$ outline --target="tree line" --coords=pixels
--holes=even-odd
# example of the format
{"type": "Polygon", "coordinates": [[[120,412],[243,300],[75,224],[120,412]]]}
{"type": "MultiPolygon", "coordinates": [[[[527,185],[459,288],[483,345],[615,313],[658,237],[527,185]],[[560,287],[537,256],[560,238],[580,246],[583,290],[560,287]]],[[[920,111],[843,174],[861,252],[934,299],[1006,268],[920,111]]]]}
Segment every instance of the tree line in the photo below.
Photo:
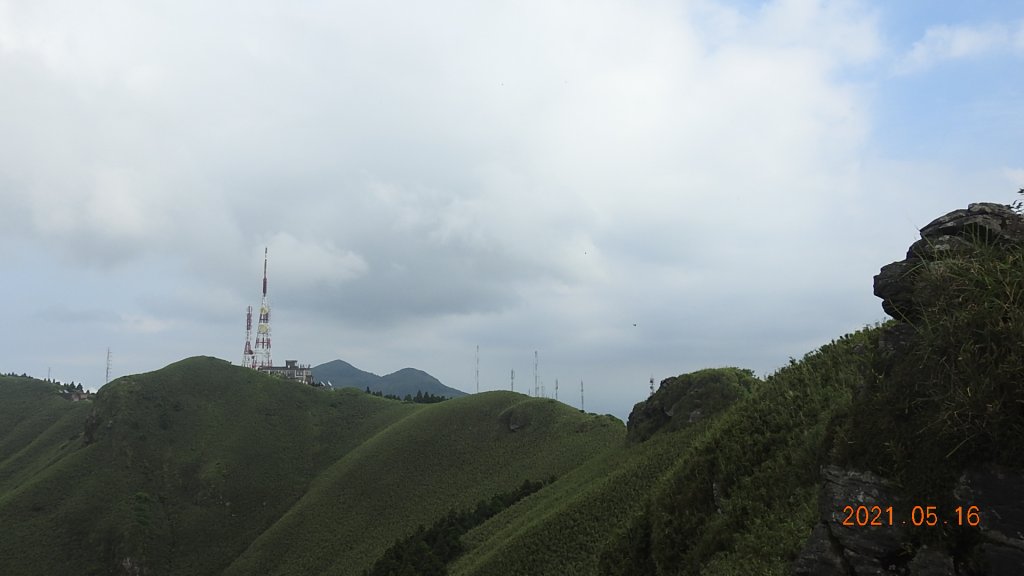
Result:
{"type": "Polygon", "coordinates": [[[428,392],[426,393],[418,390],[415,396],[407,394],[403,397],[391,394],[385,394],[381,391],[372,391],[366,386],[365,393],[375,396],[395,400],[424,404],[438,403],[449,399],[445,396],[441,395],[435,395],[428,392]]]}
{"type": "MultiPolygon", "coordinates": [[[[512,491],[495,495],[489,499],[478,502],[473,509],[462,511],[452,510],[428,528],[420,525],[412,535],[395,541],[374,564],[368,571],[364,571],[364,576],[443,576],[447,575],[447,565],[459,556],[464,550],[461,537],[470,530],[544,486],[546,482],[525,480],[518,488],[512,491]]],[[[553,476],[548,482],[554,481],[553,476]]]]}

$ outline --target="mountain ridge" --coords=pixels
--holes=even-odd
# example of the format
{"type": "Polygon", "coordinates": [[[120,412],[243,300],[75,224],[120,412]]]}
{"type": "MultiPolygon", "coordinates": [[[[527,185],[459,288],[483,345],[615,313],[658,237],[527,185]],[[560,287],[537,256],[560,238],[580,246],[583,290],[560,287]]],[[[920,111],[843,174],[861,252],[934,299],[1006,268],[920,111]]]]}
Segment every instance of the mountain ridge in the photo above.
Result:
{"type": "Polygon", "coordinates": [[[467,395],[467,393],[445,385],[436,378],[423,370],[407,367],[382,376],[362,370],[343,360],[337,359],[312,367],[314,380],[331,383],[334,388],[350,387],[393,396],[403,398],[407,395],[414,396],[419,392],[450,398],[454,398],[467,395]]]}
{"type": "Polygon", "coordinates": [[[58,397],[55,386],[39,380],[0,378],[0,422],[11,423],[0,441],[0,524],[17,527],[0,540],[0,574],[182,574],[323,573],[360,574],[397,537],[433,520],[455,505],[466,506],[531,481],[560,476],[597,454],[621,444],[625,426],[614,418],[583,414],[566,405],[500,390],[434,404],[415,404],[378,397],[353,389],[332,390],[310,387],[207,357],[194,357],[148,373],[122,377],[102,388],[94,400],[75,403],[58,397]],[[340,554],[330,546],[330,534],[345,534],[350,545],[340,554]]]}

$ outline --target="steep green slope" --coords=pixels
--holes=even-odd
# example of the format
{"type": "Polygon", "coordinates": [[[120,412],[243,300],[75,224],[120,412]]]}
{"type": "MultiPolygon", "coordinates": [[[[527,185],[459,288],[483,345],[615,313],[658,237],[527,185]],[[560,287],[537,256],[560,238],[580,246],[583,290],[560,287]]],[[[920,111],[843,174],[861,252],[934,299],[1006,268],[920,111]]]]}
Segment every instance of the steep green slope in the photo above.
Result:
{"type": "Polygon", "coordinates": [[[72,439],[80,434],[86,418],[92,406],[91,402],[74,402],[60,397],[54,384],[28,378],[1,376],[0,381],[0,475],[0,503],[4,496],[60,458],[68,449],[72,439]]]}
{"type": "Polygon", "coordinates": [[[598,454],[622,444],[625,431],[620,421],[610,417],[586,415],[553,400],[535,399],[509,392],[491,392],[424,406],[414,414],[383,431],[346,456],[321,477],[302,501],[264,535],[225,573],[230,574],[294,574],[299,573],[360,574],[397,538],[412,532],[420,524],[428,524],[451,509],[464,508],[495,494],[512,490],[526,479],[538,480],[563,475],[598,454]],[[301,547],[305,554],[283,554],[301,547]]]}
{"type": "Polygon", "coordinates": [[[417,405],[378,398],[353,389],[333,391],[308,387],[208,358],[191,358],[150,373],[121,378],[102,389],[94,402],[72,403],[56,398],[42,382],[5,382],[0,391],[4,433],[0,438],[0,525],[11,527],[0,541],[0,574],[100,574],[146,572],[151,574],[362,573],[394,539],[431,522],[455,506],[467,505],[519,486],[526,479],[540,480],[562,475],[624,440],[625,427],[615,418],[586,415],[560,403],[499,391],[432,405],[417,405]]]}
{"type": "Polygon", "coordinates": [[[469,551],[452,566],[452,575],[485,575],[522,574],[541,575],[592,574],[596,571],[600,552],[612,537],[620,531],[624,522],[642,512],[650,491],[676,460],[713,420],[712,416],[738,398],[741,390],[758,382],[748,371],[728,368],[704,370],[694,374],[667,379],[651,399],[638,405],[631,418],[631,430],[642,419],[645,423],[638,428],[654,438],[642,444],[624,444],[587,463],[468,534],[464,541],[469,551]],[[665,406],[679,408],[676,416],[665,415],[665,406]],[[704,408],[706,418],[693,417],[698,405],[704,408]],[[652,413],[658,413],[664,420],[651,417],[652,413]],[[654,435],[660,424],[663,433],[654,435]]]}
{"type": "Polygon", "coordinates": [[[173,364],[160,371],[120,379],[99,391],[94,412],[59,459],[0,498],[0,524],[19,526],[0,541],[0,572],[14,574],[110,573],[128,566],[169,574],[218,573],[302,496],[312,479],[334,461],[383,428],[411,413],[414,407],[376,398],[354,391],[328,393],[207,358],[195,358],[173,364]]]}
{"type": "Polygon", "coordinates": [[[656,395],[636,407],[630,417],[630,437],[647,439],[623,444],[586,463],[469,532],[461,541],[468,551],[449,566],[450,574],[462,576],[609,574],[786,574],[817,515],[818,465],[828,459],[837,425],[847,417],[854,394],[874,380],[872,365],[880,328],[875,327],[838,339],[760,382],[747,371],[733,368],[704,370],[666,380],[656,395]]]}
{"type": "Polygon", "coordinates": [[[618,544],[603,552],[601,574],[786,574],[817,516],[818,467],[827,461],[836,424],[847,415],[855,391],[866,388],[874,379],[872,365],[880,328],[871,328],[841,338],[780,370],[719,416],[675,463],[653,492],[644,513],[636,518],[620,536],[618,544]]]}
{"type": "Polygon", "coordinates": [[[950,213],[927,225],[905,259],[882,268],[874,287],[894,321],[844,337],[783,368],[723,413],[676,461],[652,493],[644,512],[633,519],[615,542],[602,553],[601,574],[707,575],[791,574],[799,553],[801,573],[952,573],[954,565],[971,574],[1019,574],[1024,567],[1020,489],[1024,479],[1024,391],[1020,379],[1024,363],[1024,219],[999,204],[976,204],[950,213]],[[949,511],[956,505],[974,504],[989,521],[973,526],[953,520],[900,528],[843,532],[835,499],[873,498],[868,473],[895,492],[881,500],[884,506],[899,501],[949,511]],[[821,485],[825,466],[850,488],[821,485]],[[813,526],[819,535],[806,545],[813,526]]]}

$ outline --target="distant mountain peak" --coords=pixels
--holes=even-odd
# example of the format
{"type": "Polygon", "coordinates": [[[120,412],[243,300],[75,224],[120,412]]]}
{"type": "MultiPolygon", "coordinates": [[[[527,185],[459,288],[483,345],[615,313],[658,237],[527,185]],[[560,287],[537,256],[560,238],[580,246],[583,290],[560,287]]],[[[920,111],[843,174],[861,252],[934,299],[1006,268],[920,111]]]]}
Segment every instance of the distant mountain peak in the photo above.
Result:
{"type": "Polygon", "coordinates": [[[446,386],[433,376],[422,370],[410,367],[406,367],[383,376],[364,371],[341,359],[337,359],[319,365],[312,368],[314,379],[320,381],[330,381],[335,388],[351,387],[401,397],[408,395],[415,396],[417,392],[452,398],[466,395],[465,392],[446,386]]]}

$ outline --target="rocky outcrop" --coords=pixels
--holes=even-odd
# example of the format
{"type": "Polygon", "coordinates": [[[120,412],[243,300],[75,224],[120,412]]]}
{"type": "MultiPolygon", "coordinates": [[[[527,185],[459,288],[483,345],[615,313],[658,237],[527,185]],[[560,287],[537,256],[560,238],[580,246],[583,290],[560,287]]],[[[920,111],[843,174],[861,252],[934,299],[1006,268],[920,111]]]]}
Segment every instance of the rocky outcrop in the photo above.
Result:
{"type": "Polygon", "coordinates": [[[803,552],[794,564],[794,574],[800,576],[848,576],[900,574],[910,559],[903,545],[907,538],[905,526],[897,520],[890,525],[888,515],[875,516],[871,507],[877,507],[880,512],[890,507],[899,507],[900,500],[896,486],[891,481],[869,472],[850,471],[834,466],[826,466],[821,471],[823,482],[819,499],[819,520],[803,552]],[[882,526],[865,526],[847,511],[847,507],[865,507],[869,512],[866,521],[878,520],[882,526]]]}
{"type": "Polygon", "coordinates": [[[666,379],[661,382],[659,388],[646,400],[635,405],[629,416],[627,424],[627,436],[634,441],[643,441],[660,432],[678,430],[715,416],[727,408],[750,389],[756,380],[751,371],[737,368],[716,368],[703,370],[666,379]]]}
{"type": "Polygon", "coordinates": [[[883,310],[897,320],[910,321],[915,319],[920,308],[918,298],[921,291],[916,280],[918,271],[922,265],[965,252],[976,242],[999,245],[1024,243],[1024,220],[1008,206],[991,203],[973,203],[966,209],[955,210],[936,219],[920,230],[920,239],[911,245],[904,260],[885,265],[874,278],[874,294],[882,300],[883,310]]]}
{"type": "Polygon", "coordinates": [[[967,471],[961,476],[951,499],[962,510],[959,516],[953,511],[942,511],[938,518],[941,525],[961,523],[964,530],[974,530],[974,536],[965,540],[974,544],[958,550],[946,550],[924,546],[916,549],[908,533],[912,518],[911,507],[902,501],[897,487],[893,482],[869,472],[845,470],[835,466],[826,466],[821,470],[822,486],[819,501],[819,520],[793,566],[793,575],[801,576],[1018,576],[1024,573],[1024,477],[1021,473],[996,467],[967,471]],[[881,526],[865,526],[844,511],[845,506],[893,508],[892,523],[886,513],[880,517],[881,526]]]}
{"type": "Polygon", "coordinates": [[[998,467],[990,466],[984,469],[968,471],[962,475],[954,492],[955,502],[965,510],[972,506],[976,506],[979,533],[982,541],[976,552],[977,562],[988,576],[1007,576],[1024,574],[1024,475],[998,467]]]}
{"type": "MultiPolygon", "coordinates": [[[[826,466],[821,469],[822,488],[819,497],[819,519],[792,568],[796,576],[1024,576],[1024,471],[988,465],[962,471],[958,482],[942,500],[953,503],[953,509],[936,510],[939,531],[931,546],[921,546],[921,538],[910,533],[915,505],[920,515],[927,502],[905,502],[896,483],[869,472],[826,466]],[[881,526],[867,526],[855,518],[851,525],[846,506],[893,508],[892,518],[883,514],[881,526]]],[[[895,361],[917,336],[914,326],[930,297],[945,286],[926,286],[919,273],[928,266],[943,266],[943,261],[974,254],[979,244],[991,246],[1019,246],[1024,244],[1024,219],[1007,205],[980,203],[939,217],[921,230],[921,239],[911,245],[904,260],[884,266],[874,280],[874,294],[881,298],[884,311],[897,320],[880,335],[879,346],[883,362],[895,361]]]]}
{"type": "Polygon", "coordinates": [[[847,513],[844,509],[848,506],[869,509],[868,520],[870,521],[872,507],[878,506],[879,514],[888,507],[897,507],[900,503],[895,484],[886,479],[869,472],[846,471],[834,466],[828,466],[822,470],[823,484],[819,501],[819,515],[843,551],[846,562],[855,569],[857,574],[866,573],[886,574],[885,569],[899,563],[903,554],[902,544],[906,537],[905,527],[898,523],[887,525],[888,518],[879,518],[882,526],[857,526],[856,514],[847,513]],[[852,517],[852,522],[845,522],[852,517]]]}
{"type": "Polygon", "coordinates": [[[530,425],[531,415],[529,411],[518,406],[513,406],[503,411],[499,416],[499,421],[511,432],[516,432],[530,425]]]}

